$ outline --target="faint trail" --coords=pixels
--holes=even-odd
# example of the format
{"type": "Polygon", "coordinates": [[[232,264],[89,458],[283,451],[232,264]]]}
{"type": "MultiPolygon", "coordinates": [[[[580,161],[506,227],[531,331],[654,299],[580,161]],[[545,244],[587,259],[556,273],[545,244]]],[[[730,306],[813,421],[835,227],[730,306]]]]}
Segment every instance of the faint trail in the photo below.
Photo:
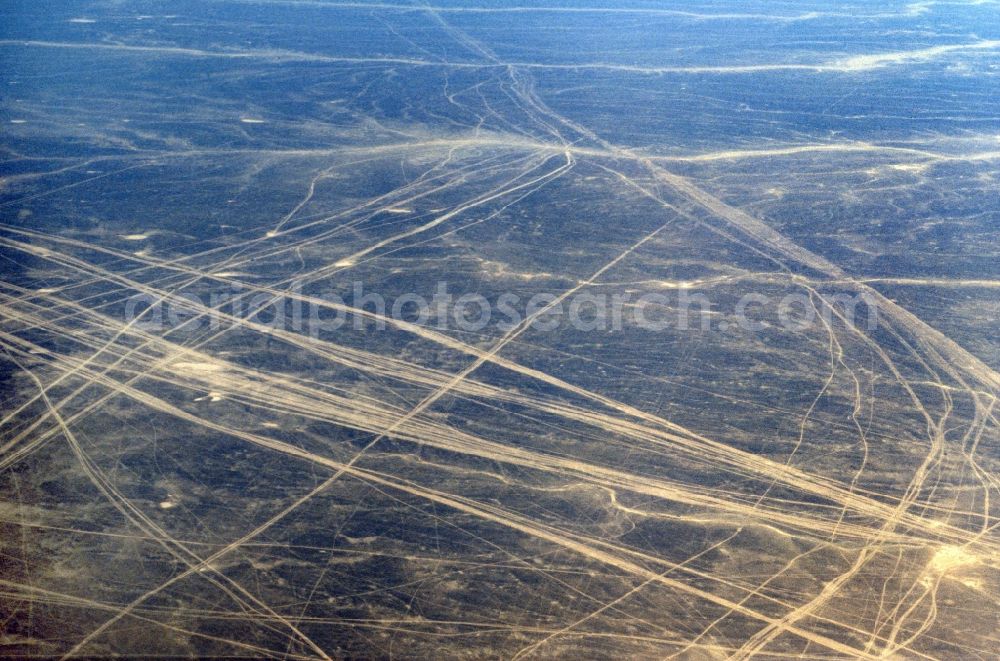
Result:
{"type": "MultiPolygon", "coordinates": [[[[167,534],[147,517],[127,503],[100,474],[96,466],[86,456],[66,422],[44,392],[44,386],[34,373],[21,366],[22,370],[31,378],[43,393],[42,397],[47,407],[55,418],[63,435],[93,483],[101,492],[126,518],[142,528],[147,527],[161,537],[172,540],[167,534]]],[[[259,605],[285,625],[324,660],[330,658],[309,638],[287,619],[282,617],[237,585],[233,584],[238,591],[259,605]]],[[[60,658],[67,659],[77,654],[92,640],[131,611],[132,607],[128,606],[119,611],[115,616],[87,635],[60,658]]],[[[186,556],[197,557],[173,539],[169,546],[179,546],[184,555],[171,551],[178,559],[188,562],[186,556]]],[[[220,574],[223,579],[228,580],[224,575],[220,574]]],[[[222,585],[223,591],[228,592],[222,585]]],[[[230,593],[233,598],[239,599],[230,593]]]]}
{"type": "MultiPolygon", "coordinates": [[[[516,661],[531,654],[552,640],[567,633],[639,592],[644,588],[659,579],[651,576],[620,596],[606,603],[596,610],[556,631],[537,642],[518,651],[515,655],[511,657],[511,661],[516,661]]],[[[664,578],[669,574],[710,552],[725,545],[741,533],[743,529],[738,530],[716,543],[711,545],[680,563],[676,568],[672,567],[659,574],[659,578],[664,578]]]]}

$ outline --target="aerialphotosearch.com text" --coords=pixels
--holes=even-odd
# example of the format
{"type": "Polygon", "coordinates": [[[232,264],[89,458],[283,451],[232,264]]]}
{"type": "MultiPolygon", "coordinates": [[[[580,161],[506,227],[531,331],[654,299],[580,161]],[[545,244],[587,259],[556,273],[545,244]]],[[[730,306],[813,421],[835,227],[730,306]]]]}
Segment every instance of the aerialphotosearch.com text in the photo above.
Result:
{"type": "Polygon", "coordinates": [[[125,321],[149,331],[195,332],[248,324],[318,336],[345,328],[382,330],[396,321],[443,330],[480,332],[492,327],[504,333],[526,324],[538,331],[566,330],[604,332],[623,330],[721,332],[730,330],[757,331],[773,327],[797,332],[837,320],[871,330],[877,327],[877,304],[867,293],[823,294],[801,291],[779,295],[751,291],[738,296],[715,297],[684,285],[665,291],[601,291],[598,287],[566,294],[501,292],[488,295],[476,292],[457,293],[447,281],[436,282],[431,294],[408,292],[389,295],[367,290],[363,282],[355,282],[346,290],[305,293],[300,283],[279,294],[247,288],[205,293],[183,292],[163,298],[139,293],[125,301],[125,321]]]}

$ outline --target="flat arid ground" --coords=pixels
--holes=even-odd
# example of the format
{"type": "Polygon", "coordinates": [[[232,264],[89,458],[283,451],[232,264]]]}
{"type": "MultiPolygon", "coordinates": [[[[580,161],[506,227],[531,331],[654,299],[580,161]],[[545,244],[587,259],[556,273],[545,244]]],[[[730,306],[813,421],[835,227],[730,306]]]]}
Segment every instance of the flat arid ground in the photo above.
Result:
{"type": "Polygon", "coordinates": [[[10,1],[0,5],[0,653],[3,658],[220,657],[303,659],[996,659],[1000,652],[1000,9],[996,2],[465,0],[376,3],[315,0],[10,1]]]}

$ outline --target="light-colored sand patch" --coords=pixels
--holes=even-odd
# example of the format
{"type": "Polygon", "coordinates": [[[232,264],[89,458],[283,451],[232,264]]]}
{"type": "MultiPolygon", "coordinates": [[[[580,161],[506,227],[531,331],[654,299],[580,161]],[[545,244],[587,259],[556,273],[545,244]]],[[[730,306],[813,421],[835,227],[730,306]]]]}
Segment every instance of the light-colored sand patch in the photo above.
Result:
{"type": "Polygon", "coordinates": [[[893,170],[919,174],[924,172],[929,168],[929,164],[924,163],[920,164],[896,164],[889,166],[893,170]]]}
{"type": "Polygon", "coordinates": [[[698,283],[687,281],[672,281],[662,280],[655,283],[656,286],[663,289],[690,289],[698,283]]]}
{"type": "Polygon", "coordinates": [[[194,362],[183,361],[172,364],[172,368],[175,370],[200,373],[211,373],[223,371],[225,368],[217,363],[207,362],[194,362]]]}
{"type": "Polygon", "coordinates": [[[914,50],[852,56],[835,62],[831,68],[839,69],[845,71],[864,71],[888,65],[919,61],[925,61],[933,59],[940,55],[958,51],[993,50],[1000,47],[1000,40],[982,40],[981,41],[965,44],[957,44],[937,46],[914,50]]]}
{"type": "Polygon", "coordinates": [[[932,558],[928,566],[929,571],[939,574],[944,574],[962,568],[977,564],[978,559],[961,546],[949,545],[939,549],[932,558]]]}
{"type": "Polygon", "coordinates": [[[481,260],[481,267],[482,271],[494,278],[508,278],[528,281],[538,279],[549,279],[558,277],[549,272],[532,272],[518,271],[511,268],[508,264],[496,261],[488,260],[481,260]]]}

